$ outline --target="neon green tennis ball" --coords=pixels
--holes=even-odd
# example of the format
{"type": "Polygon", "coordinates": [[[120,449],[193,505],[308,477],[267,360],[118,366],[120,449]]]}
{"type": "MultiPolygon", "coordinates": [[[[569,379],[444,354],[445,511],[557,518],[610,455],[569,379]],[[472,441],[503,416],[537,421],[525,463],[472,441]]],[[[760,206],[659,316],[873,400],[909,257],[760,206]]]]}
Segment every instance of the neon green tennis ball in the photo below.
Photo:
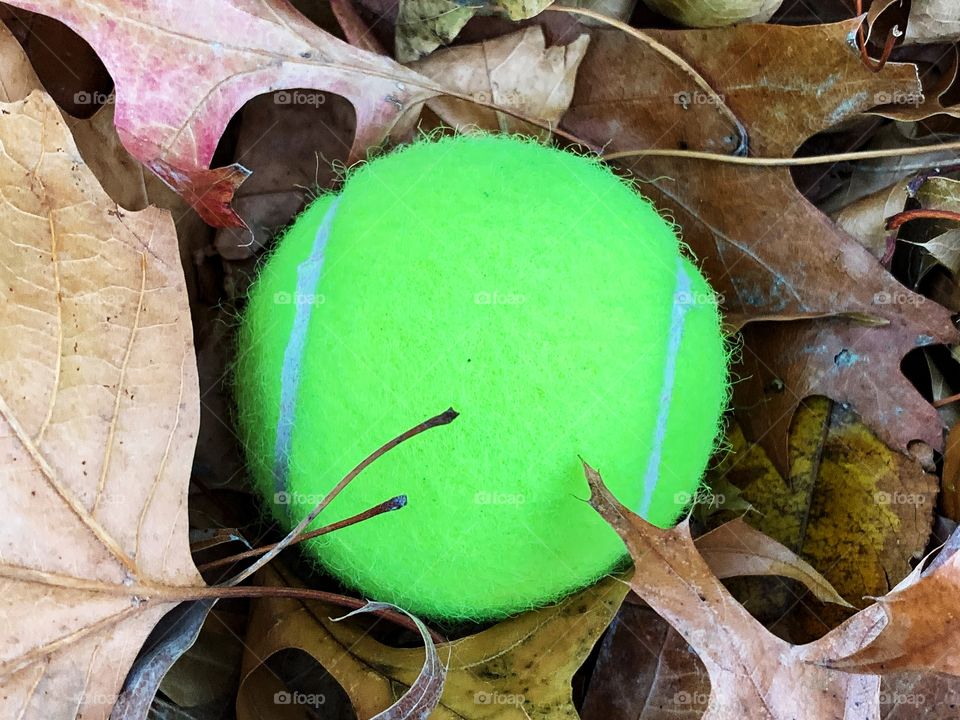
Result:
{"type": "Polygon", "coordinates": [[[252,289],[240,334],[236,382],[239,425],[254,478],[277,519],[291,527],[353,466],[381,444],[451,405],[461,414],[452,424],[423,433],[391,451],[368,468],[322,514],[317,526],[353,515],[398,494],[408,495],[407,507],[311,541],[308,551],[341,580],[364,594],[433,618],[488,620],[547,603],[594,581],[624,559],[624,545],[585,501],[588,491],[578,455],[599,468],[617,498],[658,526],[673,524],[697,488],[714,444],[727,393],[726,356],[714,295],[694,265],[682,256],[676,235],[649,202],[596,161],[504,136],[462,136],[417,143],[364,165],[350,174],[340,195],[319,197],[283,236],[252,289]]]}

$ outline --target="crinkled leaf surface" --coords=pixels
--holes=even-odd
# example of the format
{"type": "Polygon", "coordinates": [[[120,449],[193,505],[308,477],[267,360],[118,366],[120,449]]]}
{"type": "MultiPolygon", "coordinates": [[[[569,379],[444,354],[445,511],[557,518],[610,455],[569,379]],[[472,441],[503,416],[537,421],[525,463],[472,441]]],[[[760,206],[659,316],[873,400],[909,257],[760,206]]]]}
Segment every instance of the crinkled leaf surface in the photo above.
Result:
{"type": "Polygon", "coordinates": [[[53,4],[31,0],[15,0],[12,5],[51,16],[71,27],[93,47],[113,77],[117,93],[115,123],[124,146],[136,157],[185,197],[205,220],[215,225],[242,226],[241,220],[228,205],[236,188],[248,173],[239,165],[213,170],[207,168],[228,121],[246,101],[257,95],[286,88],[314,88],[345,96],[355,107],[357,129],[351,157],[360,158],[392,132],[412,121],[421,101],[438,94],[430,81],[386,57],[355,48],[310,23],[285,0],[206,0],[202,2],[146,0],[133,6],[121,0],[67,0],[53,4]]]}
{"type": "Polygon", "coordinates": [[[201,583],[187,545],[187,482],[199,422],[197,376],[185,287],[172,218],[154,207],[135,213],[123,211],[101,190],[82,161],[58,109],[46,95],[35,91],[25,101],[4,105],[0,117],[0,185],[3,189],[0,249],[0,494],[6,513],[0,527],[0,629],[0,716],[25,718],[107,717],[129,666],[151,628],[172,605],[162,599],[201,583]]]}
{"type": "MultiPolygon", "coordinates": [[[[625,164],[644,181],[643,191],[677,221],[715,288],[722,294],[727,315],[749,320],[733,398],[747,436],[760,442],[784,473],[787,467],[787,435],[792,415],[803,397],[819,393],[850,404],[886,443],[903,451],[916,438],[938,448],[943,444],[940,417],[900,372],[901,357],[915,347],[959,339],[946,310],[911,293],[891,276],[869,252],[802,197],[786,169],[736,166],[695,160],[646,157],[625,164]],[[803,313],[844,314],[874,318],[872,324],[845,319],[754,324],[766,316],[803,313]]],[[[653,35],[696,67],[746,129],[750,153],[759,156],[791,155],[808,136],[831,127],[875,105],[877,93],[898,97],[920,92],[914,65],[890,64],[879,75],[865,69],[853,42],[858,21],[811,27],[747,26],[705,31],[658,32],[653,35]]],[[[651,147],[733,152],[734,129],[709,96],[643,43],[619,31],[594,31],[590,50],[580,68],[577,90],[562,126],[597,144],[619,151],[651,147]],[[612,74],[620,79],[615,85],[605,81],[612,74]]]]}
{"type": "MultiPolygon", "coordinates": [[[[474,635],[436,646],[438,656],[449,665],[443,695],[432,719],[457,719],[504,718],[508,720],[578,718],[572,702],[571,679],[610,622],[628,589],[616,578],[608,578],[554,606],[530,612],[508,619],[474,635]]],[[[423,650],[391,648],[378,642],[357,625],[331,622],[330,617],[342,614],[337,609],[315,603],[276,598],[257,601],[248,631],[242,682],[238,702],[238,719],[245,720],[270,716],[275,679],[262,665],[272,655],[286,648],[298,648],[310,654],[346,690],[360,719],[370,718],[393,702],[413,684],[423,665],[423,650]]],[[[264,575],[271,584],[282,582],[272,569],[264,575]]]]}

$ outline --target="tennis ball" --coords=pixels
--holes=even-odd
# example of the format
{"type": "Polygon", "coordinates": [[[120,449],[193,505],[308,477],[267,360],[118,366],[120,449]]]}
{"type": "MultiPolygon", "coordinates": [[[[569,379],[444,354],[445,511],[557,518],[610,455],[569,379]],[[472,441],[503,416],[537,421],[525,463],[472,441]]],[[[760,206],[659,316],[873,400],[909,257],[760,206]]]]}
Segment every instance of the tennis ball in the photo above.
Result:
{"type": "Polygon", "coordinates": [[[726,354],[715,297],[696,267],[684,256],[671,226],[632,187],[595,160],[510,137],[481,135],[418,142],[351,170],[340,194],[317,198],[284,234],[253,285],[240,329],[235,381],[239,428],[256,484],[277,519],[289,527],[301,520],[352,467],[383,443],[451,405],[461,414],[453,423],[418,435],[375,461],[334,500],[313,526],[349,517],[396,495],[407,494],[408,506],[307,542],[307,550],[323,567],[366,596],[395,603],[422,616],[445,620],[489,620],[548,603],[596,580],[625,560],[624,544],[591,507],[579,455],[598,468],[618,499],[657,526],[671,526],[695,493],[714,445],[727,395],[726,354]]]}

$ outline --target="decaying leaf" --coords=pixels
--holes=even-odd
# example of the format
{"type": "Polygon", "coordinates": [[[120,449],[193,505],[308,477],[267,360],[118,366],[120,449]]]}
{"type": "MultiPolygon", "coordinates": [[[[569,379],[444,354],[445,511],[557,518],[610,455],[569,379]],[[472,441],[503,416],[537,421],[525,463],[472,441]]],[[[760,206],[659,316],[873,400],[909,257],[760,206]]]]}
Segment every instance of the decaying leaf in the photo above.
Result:
{"type": "Polygon", "coordinates": [[[699,28],[719,27],[743,23],[763,23],[770,19],[784,0],[711,0],[707,2],[700,0],[643,0],[647,5],[659,13],[684,26],[699,28]]]}
{"type": "Polygon", "coordinates": [[[420,620],[392,604],[379,602],[372,602],[333,621],[338,622],[360,614],[382,610],[395,610],[408,615],[414,622],[419,631],[424,644],[426,658],[422,668],[408,690],[390,707],[375,716],[372,720],[408,720],[412,718],[425,718],[436,708],[442,696],[448,668],[442,661],[428,629],[420,620]]]}
{"type": "MultiPolygon", "coordinates": [[[[754,526],[809,561],[845,599],[863,608],[866,596],[882,595],[911,571],[911,565],[923,552],[929,536],[938,480],[923,470],[916,461],[889,449],[860,422],[840,406],[822,398],[810,398],[796,412],[790,436],[790,474],[781,476],[760,447],[747,444],[735,426],[728,436],[733,451],[714,472],[737,485],[757,511],[747,517],[754,526]]],[[[779,616],[797,600],[786,588],[766,589],[762,602],[772,616],[779,616]]],[[[825,620],[820,620],[815,630],[823,633],[825,620]]],[[[836,620],[840,613],[829,613],[823,618],[836,620]]]]}
{"type": "Polygon", "coordinates": [[[460,3],[453,0],[400,0],[395,35],[396,57],[401,62],[412,62],[453,40],[464,26],[476,13],[481,6],[479,3],[460,3]]]}
{"type": "Polygon", "coordinates": [[[709,702],[710,682],[706,670],[693,649],[671,626],[647,606],[624,603],[601,642],[597,664],[584,701],[581,720],[650,720],[662,718],[673,720],[700,720],[709,702]]]}
{"type": "Polygon", "coordinates": [[[150,629],[171,606],[170,597],[202,583],[190,557],[186,519],[187,485],[199,419],[197,377],[187,300],[172,218],[156,207],[133,213],[122,210],[100,189],[82,160],[58,110],[49,97],[36,91],[23,101],[5,105],[0,117],[0,184],[4,186],[0,316],[0,425],[3,429],[0,493],[8,515],[0,527],[0,576],[4,581],[4,617],[0,634],[0,716],[22,718],[107,717],[130,665],[150,629]]]}
{"type": "Polygon", "coordinates": [[[903,211],[909,196],[909,190],[904,180],[859,199],[840,210],[834,217],[838,226],[855,238],[879,261],[889,253],[888,243],[891,233],[886,227],[886,220],[897,213],[903,211]]]}
{"type": "MultiPolygon", "coordinates": [[[[472,17],[486,6],[479,0],[399,0],[395,34],[395,49],[397,60],[408,64],[429,54],[439,47],[452,41],[472,17]]],[[[492,4],[505,10],[512,21],[530,18],[538,14],[551,4],[551,0],[496,0],[492,4]]]]}
{"type": "MultiPolygon", "coordinates": [[[[755,316],[815,312],[876,318],[880,323],[865,324],[854,319],[747,325],[738,382],[734,384],[734,404],[746,434],[761,443],[783,472],[787,469],[787,435],[792,415],[803,398],[818,393],[852,405],[884,442],[906,453],[910,441],[920,439],[936,449],[943,445],[940,417],[900,372],[900,358],[912,348],[940,342],[953,343],[959,338],[946,310],[909,291],[881,267],[875,258],[800,196],[787,170],[643,156],[624,164],[645,182],[641,189],[677,221],[729,313],[755,316]]],[[[920,91],[913,65],[890,64],[878,75],[865,68],[851,40],[859,20],[813,27],[745,26],[708,31],[660,32],[654,36],[695,65],[746,129],[751,155],[789,157],[806,138],[874,106],[876,94],[920,91]],[[732,68],[726,58],[741,58],[732,68]]],[[[705,96],[668,68],[646,45],[617,31],[596,31],[579,73],[577,89],[562,126],[594,143],[619,152],[651,146],[724,152],[726,135],[705,96]],[[612,72],[622,79],[615,87],[604,81],[612,72]],[[628,71],[638,65],[648,69],[641,74],[628,71]]]]}
{"type": "Polygon", "coordinates": [[[296,88],[324,90],[346,97],[356,109],[356,133],[350,157],[359,159],[386,137],[411,125],[422,101],[437,94],[439,89],[425,78],[387,58],[352,47],[310,23],[285,0],[267,0],[253,4],[239,0],[212,0],[202,3],[146,3],[131,14],[129,5],[119,0],[69,0],[53,5],[35,0],[15,0],[10,4],[57,18],[89,42],[114,78],[117,89],[115,122],[123,144],[129,152],[184,196],[205,220],[214,225],[243,226],[229,204],[235,190],[249,173],[238,164],[213,170],[207,169],[227,122],[247,100],[261,93],[296,88]]]}
{"type": "MultiPolygon", "coordinates": [[[[571,679],[616,612],[628,588],[621,581],[609,578],[553,606],[508,619],[478,634],[436,646],[438,655],[449,667],[443,695],[432,719],[461,718],[471,720],[483,718],[527,719],[577,718],[571,698],[571,679]]],[[[423,664],[423,650],[390,648],[376,641],[357,625],[333,623],[328,616],[341,614],[333,607],[284,599],[267,599],[256,602],[246,638],[247,649],[237,710],[240,720],[270,716],[272,692],[284,691],[262,665],[270,656],[286,648],[298,648],[310,654],[349,694],[359,719],[370,718],[396,700],[413,683],[423,664]]],[[[271,585],[282,581],[272,570],[264,576],[271,585]]]]}
{"type": "Polygon", "coordinates": [[[696,539],[696,548],[718,579],[747,576],[773,575],[792,578],[802,583],[822,601],[851,607],[819,572],[783,545],[753,528],[739,518],[728,522],[696,539]]]}
{"type": "Polygon", "coordinates": [[[822,662],[832,667],[857,672],[888,672],[904,670],[918,670],[939,672],[960,676],[960,655],[955,651],[960,638],[960,624],[957,611],[957,599],[960,595],[960,556],[954,547],[947,557],[922,574],[916,573],[910,576],[897,588],[885,596],[877,598],[877,604],[872,608],[878,625],[883,628],[870,643],[850,653],[829,656],[822,662]]]}
{"type": "Polygon", "coordinates": [[[800,707],[808,718],[871,717],[869,709],[877,707],[878,677],[832,671],[806,660],[813,653],[851,654],[871,637],[870,628],[852,622],[809,646],[793,646],[772,635],[737,602],[711,572],[695,548],[686,521],[667,531],[646,523],[614,498],[593,468],[584,465],[591,490],[590,503],[622,537],[637,566],[630,586],[694,648],[710,676],[710,694],[703,720],[735,719],[794,720],[800,707]]]}
{"type": "MultiPolygon", "coordinates": [[[[910,240],[923,248],[954,275],[960,274],[960,226],[955,222],[929,222],[927,231],[923,233],[923,240],[910,240]]],[[[960,214],[960,181],[942,177],[929,177],[917,190],[916,197],[923,209],[944,210],[960,214]]]]}
{"type": "MultiPolygon", "coordinates": [[[[587,50],[590,35],[582,34],[567,45],[545,48],[545,40],[542,28],[535,26],[477,44],[460,46],[436,52],[424,60],[410,64],[412,68],[446,86],[458,88],[461,92],[540,121],[552,128],[558,125],[572,98],[577,70],[587,50]]],[[[473,129],[546,136],[546,131],[502,113],[458,99],[440,97],[430,101],[429,106],[448,126],[468,131],[473,129]]]]}
{"type": "Polygon", "coordinates": [[[955,41],[960,39],[960,8],[955,0],[911,0],[909,18],[906,29],[904,43],[926,43],[948,41],[955,41]]]}

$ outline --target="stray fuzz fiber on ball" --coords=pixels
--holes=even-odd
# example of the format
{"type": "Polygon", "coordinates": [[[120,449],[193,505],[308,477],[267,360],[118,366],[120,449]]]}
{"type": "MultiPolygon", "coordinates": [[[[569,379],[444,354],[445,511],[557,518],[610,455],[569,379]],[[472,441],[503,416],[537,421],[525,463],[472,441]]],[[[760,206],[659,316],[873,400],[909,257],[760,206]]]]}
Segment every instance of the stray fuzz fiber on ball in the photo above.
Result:
{"type": "Polygon", "coordinates": [[[618,500],[661,528],[674,524],[697,489],[715,443],[728,392],[726,351],[714,294],[694,264],[683,255],[675,233],[645,198],[595,160],[507,136],[481,135],[418,142],[351,170],[340,194],[318,197],[283,235],[252,288],[240,331],[235,383],[239,426],[253,476],[274,517],[288,528],[297,523],[356,463],[389,439],[451,405],[461,414],[452,424],[420,434],[378,459],[338,496],[313,526],[328,524],[405,493],[408,506],[307,542],[307,551],[329,571],[363,594],[438,620],[490,620],[549,603],[591,583],[626,560],[624,544],[585,500],[589,494],[578,455],[597,467],[618,500]]]}

